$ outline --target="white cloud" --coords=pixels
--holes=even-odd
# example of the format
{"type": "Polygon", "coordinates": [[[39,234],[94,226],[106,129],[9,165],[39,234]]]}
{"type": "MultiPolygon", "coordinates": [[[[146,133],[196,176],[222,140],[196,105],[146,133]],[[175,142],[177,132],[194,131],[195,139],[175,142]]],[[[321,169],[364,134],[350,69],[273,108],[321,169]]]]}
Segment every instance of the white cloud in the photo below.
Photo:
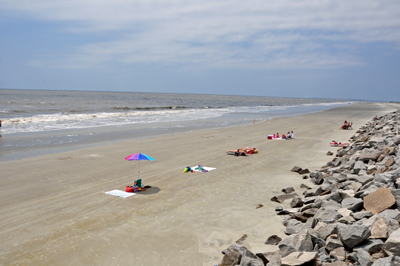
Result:
{"type": "Polygon", "coordinates": [[[284,67],[335,67],[364,64],[364,59],[352,56],[353,48],[346,49],[342,42],[351,43],[351,48],[363,43],[386,42],[398,47],[400,43],[400,3],[396,0],[382,1],[360,0],[351,1],[337,0],[304,1],[298,0],[263,1],[223,0],[215,1],[151,0],[141,1],[119,0],[70,0],[66,1],[38,0],[0,0],[2,8],[17,16],[28,16],[32,19],[53,22],[61,21],[66,22],[68,31],[79,38],[80,34],[95,34],[109,32],[108,36],[116,36],[97,43],[83,43],[75,49],[75,53],[65,56],[55,55],[52,60],[37,59],[36,65],[47,65],[53,67],[94,67],[116,62],[127,64],[154,63],[183,66],[187,65],[201,67],[253,67],[257,68],[284,67]]]}

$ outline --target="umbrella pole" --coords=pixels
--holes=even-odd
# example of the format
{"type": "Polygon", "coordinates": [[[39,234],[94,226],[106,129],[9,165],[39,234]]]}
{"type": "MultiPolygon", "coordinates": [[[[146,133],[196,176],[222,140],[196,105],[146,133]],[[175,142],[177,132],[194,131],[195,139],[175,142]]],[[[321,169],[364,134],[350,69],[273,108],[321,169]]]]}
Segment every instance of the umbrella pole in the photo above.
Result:
{"type": "Polygon", "coordinates": [[[138,178],[139,180],[140,170],[140,159],[139,161],[139,165],[138,178]]]}

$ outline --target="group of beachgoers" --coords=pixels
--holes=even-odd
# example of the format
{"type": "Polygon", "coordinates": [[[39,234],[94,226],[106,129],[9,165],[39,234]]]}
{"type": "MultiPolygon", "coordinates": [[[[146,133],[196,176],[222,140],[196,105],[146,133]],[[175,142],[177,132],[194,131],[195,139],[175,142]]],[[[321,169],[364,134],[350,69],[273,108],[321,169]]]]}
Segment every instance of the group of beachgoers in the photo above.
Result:
{"type": "Polygon", "coordinates": [[[347,120],[345,120],[343,126],[342,124],[341,129],[348,129],[352,128],[353,122],[347,122],[347,120]]]}
{"type": "Polygon", "coordinates": [[[267,139],[290,139],[294,138],[294,131],[288,131],[287,133],[282,135],[282,136],[278,133],[275,134],[275,133],[271,135],[268,135],[267,139]]]}

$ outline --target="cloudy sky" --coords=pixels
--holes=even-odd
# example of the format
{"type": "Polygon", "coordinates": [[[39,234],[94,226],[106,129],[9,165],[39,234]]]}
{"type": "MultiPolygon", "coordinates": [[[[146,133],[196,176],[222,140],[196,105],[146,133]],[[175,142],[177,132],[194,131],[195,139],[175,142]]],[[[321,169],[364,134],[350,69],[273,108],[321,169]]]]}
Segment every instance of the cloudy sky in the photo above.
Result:
{"type": "Polygon", "coordinates": [[[396,0],[281,0],[277,1],[265,0],[59,0],[0,0],[0,88],[74,90],[198,93],[275,96],[359,99],[385,101],[400,101],[400,1],[396,0]]]}

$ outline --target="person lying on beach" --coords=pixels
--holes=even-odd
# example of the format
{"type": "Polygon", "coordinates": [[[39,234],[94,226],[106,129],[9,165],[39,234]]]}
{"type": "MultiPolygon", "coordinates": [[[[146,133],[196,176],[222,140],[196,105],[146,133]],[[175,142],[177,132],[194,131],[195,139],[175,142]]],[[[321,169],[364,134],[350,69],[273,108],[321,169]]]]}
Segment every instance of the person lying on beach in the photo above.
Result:
{"type": "Polygon", "coordinates": [[[251,154],[258,153],[258,150],[255,148],[251,148],[248,147],[244,148],[240,148],[236,150],[230,150],[226,152],[226,153],[230,155],[243,156],[247,154],[251,154]]]}
{"type": "Polygon", "coordinates": [[[240,149],[236,149],[238,150],[230,150],[226,152],[228,155],[242,156],[246,156],[246,152],[240,149]]]}
{"type": "Polygon", "coordinates": [[[245,148],[241,148],[241,150],[245,152],[247,154],[259,153],[257,152],[259,151],[255,148],[251,148],[247,147],[245,148]]]}
{"type": "Polygon", "coordinates": [[[338,142],[334,140],[331,140],[333,141],[329,144],[332,146],[336,147],[341,146],[339,147],[344,147],[349,145],[349,143],[344,143],[338,142]]]}

